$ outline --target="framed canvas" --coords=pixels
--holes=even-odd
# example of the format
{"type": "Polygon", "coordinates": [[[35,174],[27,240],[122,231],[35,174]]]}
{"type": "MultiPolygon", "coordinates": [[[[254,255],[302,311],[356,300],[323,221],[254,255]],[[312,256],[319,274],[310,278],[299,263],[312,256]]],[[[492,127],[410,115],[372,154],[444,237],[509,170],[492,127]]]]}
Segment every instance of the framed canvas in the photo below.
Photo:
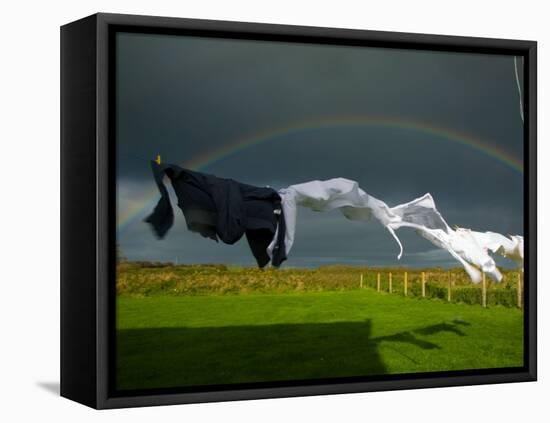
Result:
{"type": "Polygon", "coordinates": [[[61,27],[61,395],[95,408],[105,408],[527,381],[536,380],[536,42],[107,14],[97,14],[61,27]]]}

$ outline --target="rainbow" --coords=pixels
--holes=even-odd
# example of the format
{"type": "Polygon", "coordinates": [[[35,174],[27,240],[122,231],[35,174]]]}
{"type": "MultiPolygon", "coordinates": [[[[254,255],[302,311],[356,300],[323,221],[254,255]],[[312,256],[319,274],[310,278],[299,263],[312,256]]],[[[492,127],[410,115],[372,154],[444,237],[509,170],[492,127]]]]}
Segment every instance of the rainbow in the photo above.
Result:
{"type": "MultiPolygon", "coordinates": [[[[200,170],[247,148],[287,135],[315,129],[327,129],[357,126],[394,128],[408,130],[434,136],[443,141],[456,143],[472,149],[479,153],[499,161],[515,171],[523,174],[523,162],[503,149],[468,134],[422,122],[398,118],[363,116],[347,116],[343,117],[333,117],[311,120],[299,121],[283,127],[271,128],[239,138],[220,147],[205,152],[181,164],[182,167],[194,170],[200,170]]],[[[147,210],[152,210],[159,196],[157,188],[156,187],[145,192],[133,201],[131,206],[121,211],[118,215],[117,230],[121,231],[147,210]]]]}

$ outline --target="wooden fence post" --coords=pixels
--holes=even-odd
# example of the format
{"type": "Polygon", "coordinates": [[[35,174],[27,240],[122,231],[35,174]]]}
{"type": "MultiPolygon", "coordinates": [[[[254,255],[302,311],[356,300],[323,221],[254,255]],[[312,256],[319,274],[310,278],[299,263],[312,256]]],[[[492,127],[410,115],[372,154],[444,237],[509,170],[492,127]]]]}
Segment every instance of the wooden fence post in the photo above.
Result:
{"type": "Polygon", "coordinates": [[[425,272],[423,272],[421,273],[422,283],[422,297],[425,297],[426,294],[425,289],[425,285],[426,281],[425,272]]]}
{"type": "Polygon", "coordinates": [[[485,274],[486,273],[482,272],[482,306],[485,307],[487,306],[487,294],[486,279],[485,274]]]}
{"type": "Polygon", "coordinates": [[[389,293],[392,293],[392,274],[390,271],[389,276],[389,293]]]}
{"type": "Polygon", "coordinates": [[[380,292],[380,277],[381,277],[380,273],[377,273],[377,292],[380,292]]]}
{"type": "Polygon", "coordinates": [[[517,279],[517,304],[518,308],[522,309],[522,289],[521,272],[518,272],[517,279]]]}
{"type": "Polygon", "coordinates": [[[447,298],[448,302],[451,302],[451,297],[452,279],[452,274],[449,270],[448,275],[448,289],[447,298]]]}
{"type": "Polygon", "coordinates": [[[404,272],[404,295],[407,296],[407,290],[408,286],[407,288],[408,282],[408,276],[407,272],[404,272]]]}
{"type": "Polygon", "coordinates": [[[362,290],[363,286],[363,275],[361,272],[360,277],[360,287],[362,290]]]}

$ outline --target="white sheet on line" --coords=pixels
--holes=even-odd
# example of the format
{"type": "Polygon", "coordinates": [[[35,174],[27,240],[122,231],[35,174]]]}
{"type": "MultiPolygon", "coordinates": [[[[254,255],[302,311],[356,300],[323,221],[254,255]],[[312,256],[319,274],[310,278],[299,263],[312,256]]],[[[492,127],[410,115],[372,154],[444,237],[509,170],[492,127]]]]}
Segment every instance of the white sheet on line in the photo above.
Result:
{"type": "MultiPolygon", "coordinates": [[[[429,193],[410,202],[390,208],[386,203],[370,195],[360,188],[357,182],[342,178],[336,178],[323,181],[317,180],[291,186],[279,190],[286,224],[285,241],[286,252],[288,255],[293,245],[296,228],[297,207],[302,206],[318,212],[339,209],[346,218],[352,220],[366,221],[373,218],[386,227],[399,245],[398,260],[403,252],[402,244],[394,231],[406,226],[415,229],[418,233],[438,247],[447,250],[464,268],[474,283],[481,282],[480,269],[496,282],[503,278],[494,261],[488,254],[488,250],[493,252],[500,251],[488,247],[475,232],[463,228],[452,230],[436,208],[433,198],[429,193]]],[[[268,253],[271,255],[275,242],[273,241],[268,248],[268,253]]],[[[508,244],[502,249],[509,248],[508,244]]]]}
{"type": "Polygon", "coordinates": [[[483,248],[497,254],[499,254],[516,262],[518,267],[523,268],[524,262],[524,240],[523,236],[515,235],[510,235],[510,238],[498,233],[492,232],[481,232],[471,231],[472,235],[483,248]]]}

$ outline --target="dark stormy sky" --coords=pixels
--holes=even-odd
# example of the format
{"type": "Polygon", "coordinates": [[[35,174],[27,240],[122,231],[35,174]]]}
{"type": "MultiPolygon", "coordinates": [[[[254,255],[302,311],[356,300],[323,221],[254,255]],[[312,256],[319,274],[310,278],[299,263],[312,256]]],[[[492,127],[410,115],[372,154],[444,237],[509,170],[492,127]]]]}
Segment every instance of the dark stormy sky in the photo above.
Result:
{"type": "MultiPolygon", "coordinates": [[[[181,263],[217,263],[255,265],[245,239],[232,246],[218,244],[186,230],[183,215],[176,208],[176,223],[164,240],[157,240],[142,219],[152,210],[152,203],[141,209],[143,199],[154,187],[148,161],[160,153],[164,162],[197,164],[207,153],[263,132],[278,134],[197,169],[251,184],[279,188],[309,180],[342,177],[357,180],[364,190],[392,206],[430,192],[448,223],[480,230],[491,230],[506,234],[523,234],[523,174],[498,158],[431,131],[421,130],[417,127],[437,127],[447,132],[467,134],[491,149],[497,148],[521,163],[523,159],[523,138],[513,57],[505,56],[337,46],[139,34],[119,34],[117,40],[117,158],[118,212],[123,223],[116,232],[123,254],[130,259],[174,261],[181,263]],[[302,129],[288,132],[276,130],[311,121],[327,124],[302,125],[302,129]],[[382,119],[414,125],[378,125],[371,122],[382,119]],[[350,118],[354,116],[372,120],[368,126],[350,118]],[[132,208],[138,211],[133,219],[124,219],[132,208]]],[[[337,212],[317,213],[300,209],[295,243],[286,266],[314,266],[337,263],[369,265],[457,266],[448,253],[437,249],[410,230],[399,230],[406,252],[397,262],[397,246],[389,234],[376,222],[350,222],[337,212]]]]}

